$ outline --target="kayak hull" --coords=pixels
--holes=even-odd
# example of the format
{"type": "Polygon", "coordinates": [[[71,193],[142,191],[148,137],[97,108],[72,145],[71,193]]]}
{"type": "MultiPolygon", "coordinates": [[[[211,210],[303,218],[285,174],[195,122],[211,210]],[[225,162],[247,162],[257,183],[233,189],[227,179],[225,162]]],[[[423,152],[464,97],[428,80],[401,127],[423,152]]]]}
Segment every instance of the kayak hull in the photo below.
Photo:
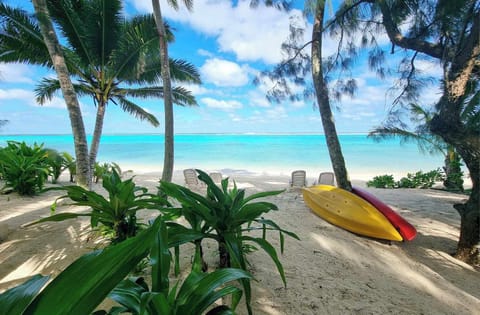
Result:
{"type": "Polygon", "coordinates": [[[416,237],[417,233],[415,227],[397,213],[391,208],[375,196],[372,194],[360,188],[354,187],[352,191],[353,193],[362,198],[371,204],[384,215],[397,230],[402,237],[406,241],[411,241],[416,237]]]}
{"type": "Polygon", "coordinates": [[[328,222],[349,231],[357,234],[374,238],[396,241],[402,241],[403,239],[401,235],[384,215],[372,205],[358,196],[345,190],[333,186],[325,185],[318,185],[302,189],[304,200],[308,207],[316,214],[328,222]]]}

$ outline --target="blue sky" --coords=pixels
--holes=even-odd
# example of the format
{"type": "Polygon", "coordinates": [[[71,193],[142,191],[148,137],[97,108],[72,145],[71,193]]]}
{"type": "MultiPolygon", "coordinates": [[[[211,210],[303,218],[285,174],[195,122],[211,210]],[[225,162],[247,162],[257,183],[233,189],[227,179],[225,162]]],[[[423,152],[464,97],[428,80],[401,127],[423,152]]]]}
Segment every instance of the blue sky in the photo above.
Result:
{"type": "MultiPolygon", "coordinates": [[[[170,57],[187,60],[200,70],[203,86],[187,86],[196,97],[200,106],[185,108],[175,106],[175,133],[273,133],[288,132],[323,133],[319,114],[311,102],[285,102],[281,104],[270,104],[264,96],[270,87],[268,82],[255,87],[251,82],[259,71],[270,69],[282,59],[280,45],[288,37],[289,21],[291,16],[301,17],[301,5],[289,13],[263,7],[251,9],[248,2],[241,1],[234,5],[231,1],[215,0],[194,0],[193,13],[181,8],[177,13],[162,1],[163,15],[175,29],[176,42],[168,48],[170,57]]],[[[44,76],[55,74],[42,68],[21,64],[0,64],[0,119],[8,119],[9,123],[0,130],[0,134],[71,134],[70,124],[63,99],[60,94],[51,102],[43,106],[36,105],[33,91],[37,82],[44,76]]],[[[367,68],[365,60],[360,60],[353,70],[359,89],[354,99],[344,98],[341,103],[336,104],[335,119],[338,133],[366,133],[385,119],[391,100],[387,92],[394,82],[395,76],[380,82],[367,68]]],[[[156,128],[144,122],[135,119],[112,104],[108,106],[103,133],[163,133],[163,103],[161,99],[135,100],[159,119],[162,125],[156,128]]],[[[89,98],[81,98],[81,104],[87,133],[93,133],[95,108],[89,98]]],[[[150,0],[126,0],[125,5],[126,15],[152,12],[150,0]]],[[[420,60],[417,64],[426,74],[439,78],[441,66],[420,60]]],[[[422,94],[422,104],[432,104],[439,96],[437,87],[431,87],[422,94]]],[[[333,52],[336,44],[334,39],[327,39],[324,49],[324,55],[333,52]]],[[[6,1],[12,5],[32,10],[30,1],[6,1]]],[[[307,23],[307,40],[312,26],[307,23]]],[[[387,38],[379,38],[383,43],[388,44],[387,38]]]]}

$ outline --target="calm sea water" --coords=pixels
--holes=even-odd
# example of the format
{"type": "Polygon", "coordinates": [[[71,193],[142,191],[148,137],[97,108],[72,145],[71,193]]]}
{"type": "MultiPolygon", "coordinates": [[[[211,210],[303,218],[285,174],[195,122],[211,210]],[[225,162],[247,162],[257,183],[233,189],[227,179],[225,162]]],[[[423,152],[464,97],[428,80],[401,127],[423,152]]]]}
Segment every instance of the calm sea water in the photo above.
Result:
{"type": "MultiPolygon", "coordinates": [[[[278,174],[289,174],[296,169],[306,169],[308,176],[315,177],[321,171],[332,170],[324,135],[264,135],[226,134],[183,134],[175,136],[175,170],[193,167],[209,170],[246,170],[257,173],[278,174]]],[[[407,172],[428,171],[442,166],[443,161],[440,155],[433,156],[421,154],[415,144],[400,144],[399,140],[391,140],[376,142],[363,135],[341,135],[340,139],[350,178],[364,178],[373,175],[389,174],[405,176],[407,172]]],[[[116,162],[124,169],[130,169],[141,172],[150,171],[161,171],[163,167],[163,134],[143,134],[139,135],[103,135],[97,160],[101,162],[116,162]]],[[[74,154],[73,139],[72,135],[0,135],[0,146],[4,146],[7,140],[24,141],[30,144],[41,143],[46,147],[74,154]]]]}

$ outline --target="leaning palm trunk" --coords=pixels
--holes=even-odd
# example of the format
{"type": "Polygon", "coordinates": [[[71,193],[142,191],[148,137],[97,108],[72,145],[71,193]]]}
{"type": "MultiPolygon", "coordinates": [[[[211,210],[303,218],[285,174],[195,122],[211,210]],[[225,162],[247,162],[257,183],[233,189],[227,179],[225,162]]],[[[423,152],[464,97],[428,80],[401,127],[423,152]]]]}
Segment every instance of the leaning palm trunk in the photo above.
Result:
{"type": "Polygon", "coordinates": [[[158,33],[160,38],[159,44],[160,48],[160,60],[162,69],[161,70],[164,92],[165,129],[164,157],[164,164],[162,176],[163,181],[171,182],[173,173],[174,161],[174,123],[173,112],[172,93],[170,73],[167,41],[159,0],[152,0],[154,15],[158,33]]]}
{"type": "Polygon", "coordinates": [[[95,166],[97,156],[101,137],[103,128],[104,120],[106,109],[106,104],[103,102],[99,102],[98,105],[97,111],[94,131],[91,144],[90,151],[89,161],[90,165],[90,169],[93,170],[95,166]]]}
{"type": "Polygon", "coordinates": [[[43,37],[59,79],[60,84],[70,118],[71,125],[74,138],[75,152],[76,156],[77,172],[76,180],[78,185],[85,187],[90,187],[91,182],[90,173],[90,169],[88,161],[88,148],[83,120],[80,108],[69,74],[60,45],[48,13],[47,5],[45,0],[33,0],[34,7],[36,12],[43,37]]]}
{"type": "Polygon", "coordinates": [[[322,35],[325,6],[325,1],[321,0],[317,0],[315,12],[315,21],[312,34],[312,75],[318,104],[328,148],[331,161],[337,182],[337,185],[341,188],[351,191],[352,187],[348,177],[344,159],[341,149],[340,143],[337,134],[333,116],[330,105],[327,86],[323,76],[322,62],[322,35]]]}

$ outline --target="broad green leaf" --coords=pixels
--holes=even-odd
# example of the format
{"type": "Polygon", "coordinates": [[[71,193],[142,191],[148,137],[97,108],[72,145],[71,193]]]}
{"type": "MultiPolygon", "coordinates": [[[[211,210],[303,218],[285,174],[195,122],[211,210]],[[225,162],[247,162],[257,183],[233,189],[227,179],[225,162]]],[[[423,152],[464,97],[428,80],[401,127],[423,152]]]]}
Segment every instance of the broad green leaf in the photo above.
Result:
{"type": "Polygon", "coordinates": [[[44,286],[49,279],[49,276],[35,275],[27,281],[20,285],[10,289],[6,291],[0,295],[0,314],[7,315],[13,315],[22,314],[27,307],[44,286]]]}
{"type": "Polygon", "coordinates": [[[278,271],[279,272],[285,287],[286,287],[286,280],[284,271],[283,267],[274,248],[269,242],[262,238],[255,238],[248,236],[243,236],[243,240],[247,241],[251,241],[256,243],[261,246],[264,251],[267,252],[276,266],[278,271]]]}
{"type": "Polygon", "coordinates": [[[92,216],[92,214],[88,213],[79,214],[75,213],[60,213],[58,214],[53,215],[35,221],[24,225],[24,227],[28,227],[37,224],[47,222],[57,222],[66,220],[76,218],[83,216],[92,216]]]}
{"type": "Polygon", "coordinates": [[[128,273],[148,254],[158,223],[156,222],[151,228],[142,232],[136,237],[130,239],[101,251],[97,251],[84,255],[70,265],[51,282],[35,299],[26,311],[24,315],[33,314],[59,315],[70,314],[89,314],[128,273]],[[72,291],[72,284],[82,284],[77,286],[72,291]]]}

